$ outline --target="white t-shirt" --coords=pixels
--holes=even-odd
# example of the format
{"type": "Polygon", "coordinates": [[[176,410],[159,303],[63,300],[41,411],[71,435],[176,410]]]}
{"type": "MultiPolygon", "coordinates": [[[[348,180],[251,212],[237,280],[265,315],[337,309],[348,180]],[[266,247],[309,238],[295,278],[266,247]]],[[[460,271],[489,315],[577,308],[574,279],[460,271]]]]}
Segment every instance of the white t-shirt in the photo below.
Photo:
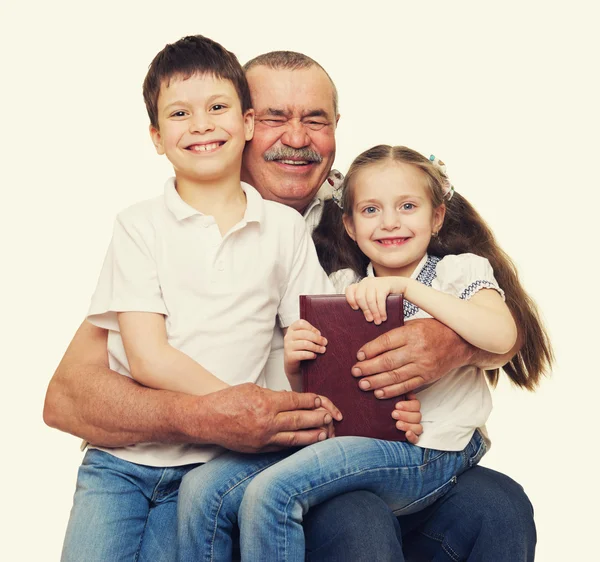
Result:
{"type": "MultiPolygon", "coordinates": [[[[291,390],[289,383],[284,371],[284,338],[282,328],[276,327],[272,337],[271,350],[265,369],[265,374],[268,388],[275,390],[291,390]]],[[[308,206],[303,215],[307,229],[311,234],[318,225],[322,216],[324,201],[331,198],[331,188],[326,180],[316,196],[308,206]]],[[[333,294],[336,292],[332,284],[320,292],[320,294],[333,294]]]]}
{"type": "MultiPolygon", "coordinates": [[[[264,368],[268,355],[277,317],[280,327],[286,327],[299,317],[299,295],[330,291],[331,286],[319,263],[314,246],[302,217],[297,211],[275,202],[263,200],[254,188],[242,182],[248,204],[243,219],[222,237],[213,217],[202,214],[183,201],[177,192],[173,178],[166,182],[164,195],[132,206],[118,215],[112,239],[90,307],[88,321],[109,331],[108,346],[110,368],[126,376],[130,375],[116,317],[116,312],[137,311],[164,314],[169,343],[191,357],[216,376],[230,384],[250,382],[265,386],[264,368]]],[[[102,449],[128,461],[154,466],[171,466],[208,461],[222,451],[219,447],[184,444],[143,443],[126,447],[102,449]]]]}
{"type": "MultiPolygon", "coordinates": [[[[489,448],[490,442],[484,427],[492,408],[492,402],[484,371],[473,366],[465,366],[452,371],[437,381],[423,388],[416,393],[421,403],[423,432],[417,446],[441,450],[462,450],[468,443],[476,429],[480,428],[489,448]]],[[[496,289],[504,298],[504,293],[498,285],[488,260],[479,256],[467,253],[459,255],[448,255],[441,259],[433,256],[425,255],[410,277],[437,290],[468,301],[480,289],[496,289]]],[[[344,269],[331,274],[330,278],[338,293],[344,293],[347,286],[361,280],[352,269],[344,269]]],[[[432,317],[405,299],[404,304],[405,321],[432,317]]],[[[370,263],[367,270],[367,276],[375,276],[370,263]]]]}

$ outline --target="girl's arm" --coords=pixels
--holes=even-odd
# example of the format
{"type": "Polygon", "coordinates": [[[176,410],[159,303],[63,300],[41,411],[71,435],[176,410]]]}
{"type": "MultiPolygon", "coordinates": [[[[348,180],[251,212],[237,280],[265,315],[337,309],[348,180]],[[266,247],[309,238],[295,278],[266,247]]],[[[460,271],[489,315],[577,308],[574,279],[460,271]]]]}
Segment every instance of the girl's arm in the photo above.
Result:
{"type": "Polygon", "coordinates": [[[468,300],[463,300],[424,285],[413,279],[400,277],[386,277],[376,278],[370,277],[364,279],[359,283],[348,287],[346,294],[349,304],[355,309],[362,309],[367,320],[379,323],[386,319],[385,304],[387,295],[391,293],[402,293],[405,298],[450,328],[475,347],[492,353],[501,354],[509,352],[517,341],[517,328],[508,308],[497,291],[483,288],[468,300]]]}
{"type": "Polygon", "coordinates": [[[162,314],[143,312],[122,312],[117,315],[120,330],[132,377],[136,381],[148,387],[197,395],[205,395],[230,386],[216,377],[184,353],[174,348],[168,343],[164,317],[162,314]]]}

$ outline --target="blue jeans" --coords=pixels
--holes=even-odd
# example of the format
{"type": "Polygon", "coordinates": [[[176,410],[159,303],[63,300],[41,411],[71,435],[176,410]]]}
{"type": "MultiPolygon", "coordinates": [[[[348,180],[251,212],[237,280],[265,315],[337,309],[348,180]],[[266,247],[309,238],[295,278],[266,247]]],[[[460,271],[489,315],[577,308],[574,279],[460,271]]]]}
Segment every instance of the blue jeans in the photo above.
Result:
{"type": "MultiPolygon", "coordinates": [[[[479,461],[485,452],[485,445],[477,432],[464,451],[451,453],[417,448],[407,443],[395,443],[362,438],[346,437],[323,442],[301,450],[288,459],[289,453],[254,456],[250,455],[225,455],[191,472],[185,477],[181,488],[179,514],[179,528],[180,560],[192,559],[217,561],[231,559],[231,532],[235,525],[240,504],[241,547],[243,560],[304,560],[305,546],[302,519],[309,508],[351,490],[371,489],[380,495],[397,511],[410,512],[421,509],[433,502],[452,486],[457,474],[479,461]],[[280,525],[281,517],[285,517],[286,525],[280,525]]],[[[380,527],[387,530],[387,538],[381,537],[385,551],[391,553],[395,542],[398,557],[402,556],[395,532],[397,524],[380,527]]],[[[309,537],[306,547],[314,553],[325,550],[309,537]]],[[[364,497],[351,496],[348,501],[365,505],[364,497]]],[[[323,544],[333,543],[330,535],[323,544]]],[[[348,528],[345,539],[350,543],[348,528]]],[[[343,531],[337,538],[344,540],[343,531]]],[[[344,513],[337,513],[343,521],[344,513]]],[[[366,542],[362,533],[361,544],[366,542]]]]}
{"type": "Polygon", "coordinates": [[[306,560],[310,562],[369,562],[373,560],[390,562],[533,562],[537,537],[532,506],[522,487],[508,476],[481,466],[475,466],[458,477],[455,485],[441,498],[420,512],[395,518],[383,500],[371,492],[351,492],[336,497],[310,510],[307,515],[304,524],[306,539],[306,560]],[[402,530],[402,537],[398,531],[398,523],[402,530]]]}
{"type": "Polygon", "coordinates": [[[62,562],[116,562],[125,561],[172,562],[176,560],[176,535],[178,490],[182,477],[196,465],[162,468],[139,465],[125,461],[99,450],[91,449],[86,452],[78,474],[77,485],[61,558],[62,562]]]}
{"type": "Polygon", "coordinates": [[[464,451],[450,452],[419,448],[408,443],[384,441],[357,437],[342,437],[322,442],[300,450],[294,455],[277,463],[255,477],[247,487],[239,512],[242,561],[270,560],[303,562],[305,555],[305,544],[302,524],[303,516],[310,508],[344,492],[363,489],[374,492],[384,500],[396,514],[416,512],[431,504],[452,487],[458,475],[477,463],[485,453],[486,446],[479,432],[475,433],[464,451]]]}
{"type": "MultiPolygon", "coordinates": [[[[508,476],[484,467],[477,466],[463,473],[449,492],[431,506],[418,513],[398,518],[403,533],[403,547],[407,562],[489,562],[533,562],[537,537],[533,514],[533,508],[522,487],[508,476]]],[[[372,497],[369,506],[375,507],[372,497]]]]}

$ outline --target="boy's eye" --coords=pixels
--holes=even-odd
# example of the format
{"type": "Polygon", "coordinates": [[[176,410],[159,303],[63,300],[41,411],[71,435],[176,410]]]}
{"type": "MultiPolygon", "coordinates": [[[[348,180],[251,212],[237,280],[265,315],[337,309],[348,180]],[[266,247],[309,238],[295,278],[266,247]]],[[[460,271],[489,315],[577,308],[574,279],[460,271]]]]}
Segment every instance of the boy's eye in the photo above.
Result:
{"type": "Polygon", "coordinates": [[[226,107],[224,104],[215,104],[211,107],[211,111],[221,111],[227,108],[226,107]]]}
{"type": "Polygon", "coordinates": [[[182,110],[178,110],[180,111],[176,111],[171,114],[171,117],[182,117],[186,116],[186,112],[182,110]]]}

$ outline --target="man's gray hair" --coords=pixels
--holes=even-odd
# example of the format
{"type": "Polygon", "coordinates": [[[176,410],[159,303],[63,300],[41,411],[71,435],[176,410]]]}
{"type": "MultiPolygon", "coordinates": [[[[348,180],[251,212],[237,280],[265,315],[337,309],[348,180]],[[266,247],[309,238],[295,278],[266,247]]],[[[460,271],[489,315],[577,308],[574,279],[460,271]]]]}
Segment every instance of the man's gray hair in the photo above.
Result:
{"type": "Polygon", "coordinates": [[[316,66],[322,70],[326,75],[331,83],[333,95],[334,117],[338,115],[338,96],[337,89],[333,81],[327,72],[320,64],[310,57],[301,53],[290,51],[273,51],[258,56],[247,62],[243,67],[246,73],[251,69],[258,66],[265,66],[274,70],[294,70],[307,69],[316,66]]]}

